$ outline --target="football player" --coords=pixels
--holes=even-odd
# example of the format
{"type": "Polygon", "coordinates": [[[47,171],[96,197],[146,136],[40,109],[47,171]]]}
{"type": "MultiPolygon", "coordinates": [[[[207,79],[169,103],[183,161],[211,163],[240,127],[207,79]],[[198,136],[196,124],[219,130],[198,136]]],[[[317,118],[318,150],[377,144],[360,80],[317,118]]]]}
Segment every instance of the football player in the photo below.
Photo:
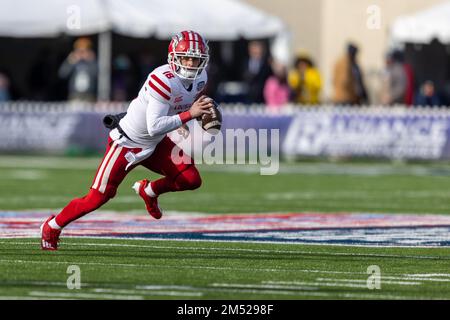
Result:
{"type": "Polygon", "coordinates": [[[120,121],[118,126],[110,132],[104,156],[97,170],[88,194],[81,198],[73,199],[58,215],[49,217],[41,227],[41,249],[46,250],[57,250],[61,230],[73,221],[99,208],[115,195],[118,187],[128,173],[137,166],[141,165],[163,176],[159,179],[151,182],[146,179],[136,182],[133,187],[138,195],[144,200],[148,213],[156,219],[162,218],[162,212],[158,205],[158,196],[164,193],[198,189],[202,183],[200,175],[191,158],[181,151],[176,154],[185,161],[173,161],[171,154],[175,144],[165,134],[179,128],[189,121],[210,113],[209,109],[213,106],[211,99],[201,94],[207,82],[206,68],[209,58],[207,41],[198,33],[191,31],[183,31],[172,38],[168,50],[168,63],[153,70],[140,90],[138,96],[130,104],[125,115],[120,121]]]}

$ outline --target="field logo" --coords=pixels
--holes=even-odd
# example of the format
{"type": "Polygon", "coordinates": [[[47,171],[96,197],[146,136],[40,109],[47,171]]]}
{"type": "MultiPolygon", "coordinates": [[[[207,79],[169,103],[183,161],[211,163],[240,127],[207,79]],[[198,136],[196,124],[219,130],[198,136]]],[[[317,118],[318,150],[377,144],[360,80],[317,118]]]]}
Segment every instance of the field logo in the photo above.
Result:
{"type": "MultiPolygon", "coordinates": [[[[450,248],[450,215],[388,214],[362,213],[316,213],[312,212],[294,213],[217,214],[213,215],[196,213],[192,215],[181,212],[173,212],[156,225],[143,215],[108,212],[99,212],[93,218],[87,217],[81,224],[75,224],[65,232],[66,236],[75,236],[152,239],[210,241],[268,242],[324,245],[410,247],[443,247],[450,248]]],[[[0,238],[19,238],[40,237],[39,227],[44,219],[48,218],[49,212],[17,212],[0,211],[0,238]]],[[[370,287],[376,287],[381,274],[377,266],[370,266],[367,271],[370,276],[370,287]]],[[[67,272],[74,272],[73,268],[67,272]]]]}
{"type": "Polygon", "coordinates": [[[379,266],[377,265],[372,265],[367,268],[367,274],[371,275],[367,278],[367,287],[370,291],[375,289],[380,290],[381,288],[381,270],[379,266]]]}
{"type": "Polygon", "coordinates": [[[68,278],[66,283],[69,290],[77,289],[81,289],[81,271],[79,266],[77,265],[72,265],[68,266],[67,271],[66,273],[71,275],[68,278]]]}
{"type": "Polygon", "coordinates": [[[202,81],[198,83],[197,86],[197,91],[200,91],[204,88],[206,83],[204,82],[206,81],[202,81]]]}

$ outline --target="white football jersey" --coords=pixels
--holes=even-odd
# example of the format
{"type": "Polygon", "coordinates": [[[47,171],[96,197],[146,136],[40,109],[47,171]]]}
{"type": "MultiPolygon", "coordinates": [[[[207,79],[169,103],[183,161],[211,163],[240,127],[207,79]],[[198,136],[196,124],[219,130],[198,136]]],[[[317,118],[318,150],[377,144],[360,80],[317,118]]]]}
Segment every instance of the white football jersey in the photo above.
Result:
{"type": "Polygon", "coordinates": [[[125,147],[141,148],[146,150],[146,157],[150,155],[166,134],[180,127],[184,123],[178,114],[188,110],[196,99],[202,92],[206,85],[207,79],[206,71],[203,71],[192,83],[190,87],[186,89],[180,79],[172,71],[169,65],[166,64],[157,68],[151,72],[136,98],[129,105],[126,116],[120,120],[119,125],[129,138],[124,137],[115,129],[111,131],[110,135],[113,140],[120,139],[119,143],[125,147]]]}

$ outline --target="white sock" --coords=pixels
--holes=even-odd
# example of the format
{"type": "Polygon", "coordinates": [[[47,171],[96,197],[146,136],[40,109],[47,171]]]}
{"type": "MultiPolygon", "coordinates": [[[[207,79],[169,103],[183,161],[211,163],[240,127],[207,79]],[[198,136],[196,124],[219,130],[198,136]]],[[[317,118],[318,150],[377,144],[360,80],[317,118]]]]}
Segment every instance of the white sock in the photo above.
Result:
{"type": "Polygon", "coordinates": [[[48,222],[50,223],[48,223],[51,228],[54,229],[59,230],[62,228],[56,223],[56,219],[54,217],[53,219],[48,222]]]}
{"type": "Polygon", "coordinates": [[[149,195],[150,197],[154,197],[158,196],[156,194],[151,187],[151,181],[146,188],[144,190],[148,196],[149,195]]]}

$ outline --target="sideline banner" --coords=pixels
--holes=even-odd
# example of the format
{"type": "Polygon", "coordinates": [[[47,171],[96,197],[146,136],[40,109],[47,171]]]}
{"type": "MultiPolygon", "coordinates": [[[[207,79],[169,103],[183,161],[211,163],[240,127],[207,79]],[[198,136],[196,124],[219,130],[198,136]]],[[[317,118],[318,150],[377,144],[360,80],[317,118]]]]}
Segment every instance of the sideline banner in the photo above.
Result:
{"type": "MultiPolygon", "coordinates": [[[[364,108],[338,108],[334,107],[296,108],[281,114],[268,113],[262,108],[244,108],[224,107],[222,132],[228,129],[279,129],[280,145],[281,153],[287,156],[308,156],[369,157],[399,159],[450,159],[450,112],[444,109],[364,108]]],[[[103,152],[109,131],[101,124],[104,114],[117,112],[109,110],[100,112],[88,111],[53,110],[49,108],[38,111],[9,109],[0,109],[0,152],[38,152],[67,153],[69,149],[81,152],[103,152]]]]}
{"type": "Polygon", "coordinates": [[[103,126],[102,121],[103,113],[89,112],[32,112],[22,111],[18,112],[4,111],[0,111],[0,151],[7,152],[30,152],[37,153],[42,152],[59,153],[63,153],[69,150],[77,150],[80,152],[86,152],[103,151],[105,147],[108,131],[103,126]]]}
{"type": "Polygon", "coordinates": [[[450,137],[450,117],[447,111],[438,112],[434,111],[426,112],[408,109],[402,111],[385,109],[381,111],[374,109],[347,111],[329,109],[310,112],[300,112],[293,120],[289,128],[282,150],[285,155],[296,156],[329,156],[352,157],[370,157],[400,159],[450,159],[450,149],[449,145],[450,137]]]}

